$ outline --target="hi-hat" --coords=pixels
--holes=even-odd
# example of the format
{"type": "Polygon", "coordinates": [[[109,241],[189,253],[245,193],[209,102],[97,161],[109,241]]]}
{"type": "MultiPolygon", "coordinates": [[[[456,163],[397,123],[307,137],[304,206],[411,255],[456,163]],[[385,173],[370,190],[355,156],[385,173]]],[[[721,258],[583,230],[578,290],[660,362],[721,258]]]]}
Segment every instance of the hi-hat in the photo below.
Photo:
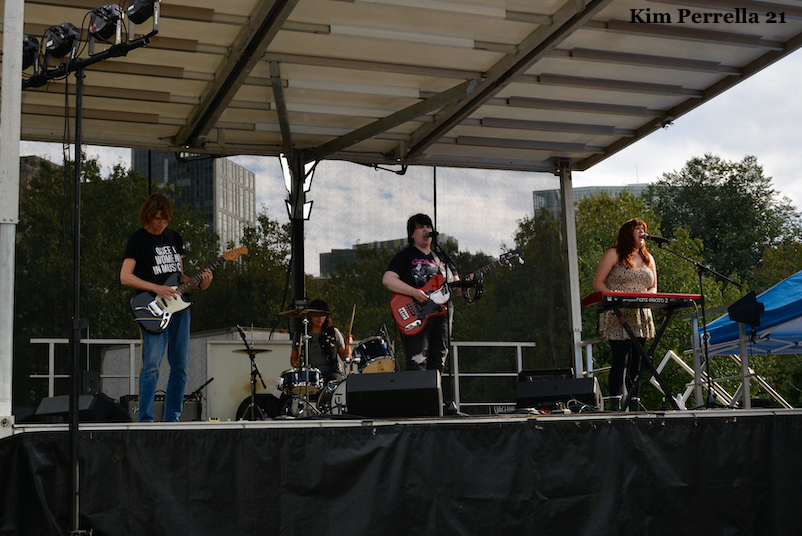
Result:
{"type": "Polygon", "coordinates": [[[329,311],[317,309],[301,308],[285,311],[280,313],[279,315],[294,318],[308,318],[326,316],[330,315],[329,311]]]}
{"type": "MultiPolygon", "coordinates": [[[[271,351],[273,350],[269,349],[253,348],[255,349],[251,349],[250,352],[255,354],[259,353],[268,352],[273,352],[271,351]]],[[[247,349],[236,349],[231,352],[236,353],[248,354],[249,350],[247,349]]]]}

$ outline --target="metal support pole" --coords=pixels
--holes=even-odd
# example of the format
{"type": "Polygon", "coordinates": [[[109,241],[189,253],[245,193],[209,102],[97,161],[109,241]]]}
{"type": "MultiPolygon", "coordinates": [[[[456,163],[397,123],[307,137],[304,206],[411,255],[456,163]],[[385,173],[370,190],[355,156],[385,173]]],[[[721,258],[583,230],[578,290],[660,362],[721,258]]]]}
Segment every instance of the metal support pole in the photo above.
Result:
{"type": "Polygon", "coordinates": [[[290,155],[285,155],[290,169],[291,179],[290,205],[292,209],[291,220],[291,247],[292,251],[291,264],[291,281],[293,308],[302,305],[306,298],[304,264],[305,266],[304,245],[304,206],[305,202],[304,181],[304,165],[301,154],[296,152],[290,155]]]}
{"type": "Polygon", "coordinates": [[[70,504],[70,518],[73,535],[82,533],[79,528],[80,516],[80,463],[78,451],[79,405],[81,390],[82,369],[80,361],[81,331],[87,327],[87,321],[80,318],[80,257],[81,215],[81,156],[82,102],[84,71],[80,65],[75,71],[76,82],[75,111],[75,130],[73,220],[73,312],[70,329],[71,383],[69,417],[70,459],[70,489],[72,493],[70,504]]]}
{"type": "Polygon", "coordinates": [[[0,438],[13,433],[12,398],[13,349],[14,290],[16,231],[19,220],[19,152],[21,125],[21,84],[22,70],[22,53],[24,10],[24,0],[6,0],[4,8],[2,80],[9,83],[2,83],[0,102],[0,438]]]}
{"type": "Polygon", "coordinates": [[[564,251],[567,269],[567,278],[568,300],[567,307],[575,374],[578,379],[583,377],[583,367],[581,337],[582,332],[581,301],[579,281],[575,215],[574,208],[574,200],[572,188],[572,178],[570,164],[565,162],[559,165],[558,173],[560,178],[561,198],[562,203],[564,251]]]}

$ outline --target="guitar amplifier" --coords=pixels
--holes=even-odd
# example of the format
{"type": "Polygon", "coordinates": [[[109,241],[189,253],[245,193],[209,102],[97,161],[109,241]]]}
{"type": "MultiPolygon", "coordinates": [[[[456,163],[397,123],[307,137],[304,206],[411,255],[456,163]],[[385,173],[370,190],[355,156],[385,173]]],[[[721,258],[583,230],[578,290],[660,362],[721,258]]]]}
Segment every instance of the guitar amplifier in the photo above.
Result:
{"type": "Polygon", "coordinates": [[[553,409],[563,405],[567,406],[571,400],[575,400],[582,404],[593,407],[597,410],[603,410],[603,401],[602,392],[597,378],[561,378],[549,378],[532,381],[520,381],[517,385],[516,404],[517,408],[538,408],[553,409]]]}
{"type": "MultiPolygon", "coordinates": [[[[183,404],[182,412],[179,418],[179,422],[201,421],[202,406],[200,401],[193,398],[185,397],[183,404]]],[[[139,395],[125,395],[120,398],[120,405],[127,411],[130,416],[132,421],[139,422],[139,395]]],[[[163,416],[165,395],[156,395],[153,409],[154,421],[159,423],[163,416]]]]}

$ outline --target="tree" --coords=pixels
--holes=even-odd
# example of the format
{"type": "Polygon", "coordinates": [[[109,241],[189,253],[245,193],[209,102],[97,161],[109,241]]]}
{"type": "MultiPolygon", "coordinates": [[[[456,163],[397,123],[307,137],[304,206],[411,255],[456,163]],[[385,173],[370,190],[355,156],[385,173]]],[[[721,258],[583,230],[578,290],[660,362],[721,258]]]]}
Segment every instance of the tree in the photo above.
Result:
{"type": "MultiPolygon", "coordinates": [[[[215,271],[213,284],[208,292],[195,292],[193,298],[193,331],[209,330],[238,325],[268,326],[277,327],[284,318],[279,316],[285,301],[290,250],[290,224],[280,224],[265,211],[258,215],[256,227],[245,228],[241,244],[248,248],[248,253],[234,262],[228,262],[215,271]]],[[[210,259],[194,266],[195,273],[209,263],[210,259]]]]}
{"type": "Polygon", "coordinates": [[[747,156],[740,162],[729,162],[708,153],[702,158],[692,158],[680,172],[664,173],[662,179],[649,186],[645,196],[650,207],[662,219],[662,229],[666,236],[674,237],[678,227],[690,229],[690,237],[702,239],[705,247],[702,253],[705,262],[724,275],[737,274],[742,280],[751,281],[753,268],[760,262],[764,249],[798,241],[802,235],[802,223],[800,216],[787,197],[779,198],[771,183],[771,177],[764,176],[762,167],[753,156],[747,156]]]}

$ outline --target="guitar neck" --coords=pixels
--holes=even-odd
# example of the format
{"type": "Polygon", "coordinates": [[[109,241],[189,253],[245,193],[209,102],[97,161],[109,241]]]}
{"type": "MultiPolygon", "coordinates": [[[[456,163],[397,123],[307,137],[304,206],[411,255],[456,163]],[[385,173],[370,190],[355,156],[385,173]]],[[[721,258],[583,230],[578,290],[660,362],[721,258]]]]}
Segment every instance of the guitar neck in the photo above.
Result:
{"type": "Polygon", "coordinates": [[[503,264],[500,259],[493,262],[475,271],[480,273],[485,274],[494,269],[502,265],[503,264]]]}
{"type": "Polygon", "coordinates": [[[218,267],[224,264],[226,260],[224,256],[221,256],[212,263],[205,268],[199,273],[194,276],[183,283],[176,290],[182,294],[189,290],[197,284],[202,280],[202,273],[207,269],[214,271],[218,267]]]}

